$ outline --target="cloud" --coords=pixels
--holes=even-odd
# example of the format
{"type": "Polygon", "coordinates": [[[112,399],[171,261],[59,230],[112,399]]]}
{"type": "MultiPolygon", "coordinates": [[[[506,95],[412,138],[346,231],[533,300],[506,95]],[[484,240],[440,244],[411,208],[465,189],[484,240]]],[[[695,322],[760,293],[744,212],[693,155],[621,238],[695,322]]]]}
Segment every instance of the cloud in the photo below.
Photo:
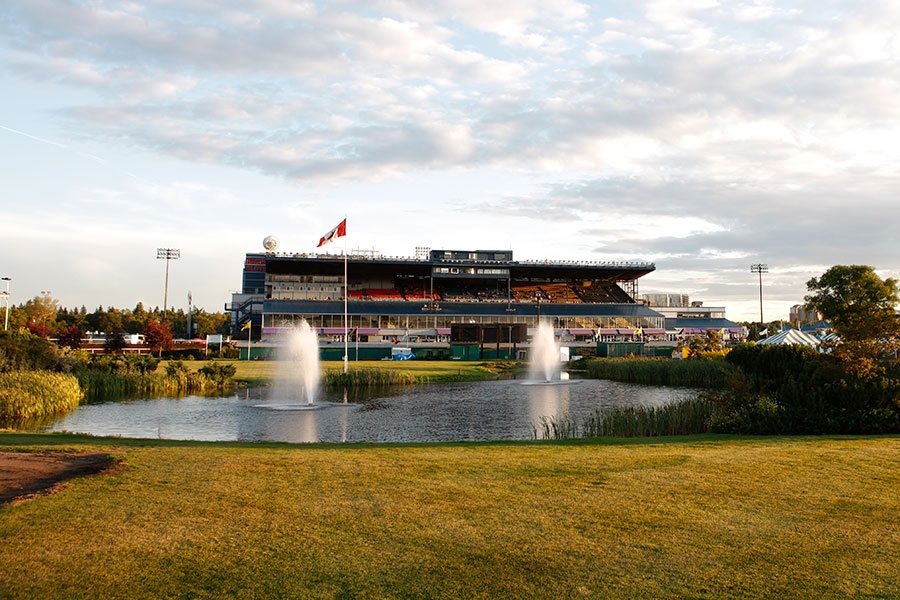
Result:
{"type": "MultiPolygon", "coordinates": [[[[340,2],[165,0],[142,2],[9,0],[0,23],[1,66],[9,77],[7,98],[40,96],[40,116],[58,128],[35,137],[155,157],[208,172],[262,178],[303,193],[296,215],[334,190],[445,178],[461,182],[453,194],[436,187],[407,202],[423,213],[444,215],[447,206],[492,230],[511,222],[528,232],[548,230],[561,238],[546,243],[564,247],[566,229],[580,235],[578,251],[654,259],[662,270],[710,274],[690,280],[699,288],[736,299],[747,293],[744,276],[750,262],[770,263],[773,293],[797,294],[810,267],[855,262],[900,268],[892,227],[900,215],[895,198],[900,160],[900,58],[900,7],[886,0],[854,5],[833,1],[802,5],[778,2],[692,0],[677,3],[654,0],[620,4],[530,0],[502,5],[471,0],[340,2]],[[518,183],[506,191],[484,186],[484,178],[501,174],[518,183]]],[[[89,202],[120,206],[141,215],[140,201],[166,201],[153,190],[94,185],[89,202]]],[[[162,194],[191,209],[208,204],[203,186],[182,178],[183,185],[155,184],[162,194]]]]}

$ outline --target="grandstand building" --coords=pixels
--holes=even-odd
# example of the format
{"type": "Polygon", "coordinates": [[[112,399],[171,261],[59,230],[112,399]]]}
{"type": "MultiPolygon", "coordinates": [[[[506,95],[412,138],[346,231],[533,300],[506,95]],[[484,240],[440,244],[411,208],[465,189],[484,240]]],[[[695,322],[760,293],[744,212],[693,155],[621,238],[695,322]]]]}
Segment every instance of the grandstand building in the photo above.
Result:
{"type": "Polygon", "coordinates": [[[515,261],[510,250],[465,251],[419,249],[415,258],[384,257],[370,253],[329,254],[248,253],[244,261],[242,291],[233,294],[231,305],[235,335],[250,326],[249,338],[264,341],[305,320],[319,332],[321,345],[343,341],[345,301],[349,339],[357,348],[412,341],[430,344],[432,349],[449,348],[454,326],[467,325],[536,327],[541,319],[551,323],[562,341],[590,345],[602,340],[632,339],[635,334],[665,337],[665,317],[638,300],[638,279],[656,268],[649,262],[601,262],[515,261]]]}

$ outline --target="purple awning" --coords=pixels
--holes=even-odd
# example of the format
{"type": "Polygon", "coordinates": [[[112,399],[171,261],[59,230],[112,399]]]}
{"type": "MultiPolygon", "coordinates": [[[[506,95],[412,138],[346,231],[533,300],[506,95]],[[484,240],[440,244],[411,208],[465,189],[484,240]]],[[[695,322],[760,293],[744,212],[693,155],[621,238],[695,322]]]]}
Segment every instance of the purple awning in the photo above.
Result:
{"type": "Polygon", "coordinates": [[[317,330],[320,334],[327,335],[343,335],[346,330],[342,327],[328,327],[324,328],[318,328],[317,330]]]}

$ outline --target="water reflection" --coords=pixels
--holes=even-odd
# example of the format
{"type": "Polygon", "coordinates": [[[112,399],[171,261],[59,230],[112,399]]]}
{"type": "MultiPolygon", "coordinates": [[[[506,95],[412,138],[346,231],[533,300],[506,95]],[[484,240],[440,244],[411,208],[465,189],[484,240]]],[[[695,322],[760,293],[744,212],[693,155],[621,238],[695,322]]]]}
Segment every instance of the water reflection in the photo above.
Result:
{"type": "Polygon", "coordinates": [[[529,397],[529,416],[532,423],[539,423],[542,419],[569,414],[570,390],[571,385],[530,385],[524,387],[529,397]]]}
{"type": "Polygon", "coordinates": [[[227,397],[218,398],[198,397],[148,399],[87,405],[35,429],[46,431],[66,431],[106,436],[232,441],[341,442],[404,442],[518,440],[532,439],[542,420],[548,418],[566,418],[579,425],[597,409],[620,405],[659,405],[693,395],[694,390],[635,385],[596,380],[581,380],[572,385],[527,385],[511,380],[417,386],[380,390],[374,395],[323,391],[313,407],[300,407],[268,396],[266,389],[243,389],[227,397]]]}

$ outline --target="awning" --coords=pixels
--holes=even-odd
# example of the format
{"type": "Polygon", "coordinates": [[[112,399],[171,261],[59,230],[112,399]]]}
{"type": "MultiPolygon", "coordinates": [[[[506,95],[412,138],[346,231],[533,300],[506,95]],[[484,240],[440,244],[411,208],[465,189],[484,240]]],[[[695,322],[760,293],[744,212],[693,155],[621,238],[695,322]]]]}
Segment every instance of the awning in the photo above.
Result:
{"type": "Polygon", "coordinates": [[[644,328],[642,332],[646,335],[661,335],[665,334],[665,330],[660,328],[644,328]]]}
{"type": "Polygon", "coordinates": [[[355,331],[357,331],[358,335],[376,335],[380,332],[378,328],[359,328],[355,331]]]}
{"type": "Polygon", "coordinates": [[[579,328],[571,328],[567,331],[572,335],[589,335],[593,336],[595,332],[593,329],[579,328]]]}

